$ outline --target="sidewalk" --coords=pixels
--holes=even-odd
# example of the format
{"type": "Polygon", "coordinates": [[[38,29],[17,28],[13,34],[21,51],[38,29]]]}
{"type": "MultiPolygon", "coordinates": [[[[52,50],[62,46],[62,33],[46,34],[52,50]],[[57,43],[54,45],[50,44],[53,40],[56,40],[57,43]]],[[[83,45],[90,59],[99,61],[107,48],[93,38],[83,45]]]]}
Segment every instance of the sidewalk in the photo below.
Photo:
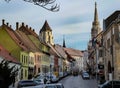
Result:
{"type": "Polygon", "coordinates": [[[14,85],[10,85],[9,88],[13,88],[17,88],[17,86],[18,82],[16,82],[14,86],[14,87],[12,86],[14,85]]]}

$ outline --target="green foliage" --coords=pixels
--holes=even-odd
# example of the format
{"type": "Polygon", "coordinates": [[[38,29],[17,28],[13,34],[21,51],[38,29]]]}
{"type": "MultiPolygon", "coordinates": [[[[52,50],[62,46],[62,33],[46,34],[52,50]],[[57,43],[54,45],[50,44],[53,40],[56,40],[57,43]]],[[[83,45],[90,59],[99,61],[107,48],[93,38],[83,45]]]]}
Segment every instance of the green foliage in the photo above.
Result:
{"type": "Polygon", "coordinates": [[[0,83],[0,88],[8,88],[11,84],[15,82],[15,77],[17,76],[18,72],[19,69],[15,67],[15,65],[11,67],[10,66],[10,62],[8,61],[3,60],[0,64],[0,77],[2,77],[2,81],[0,83]]]}

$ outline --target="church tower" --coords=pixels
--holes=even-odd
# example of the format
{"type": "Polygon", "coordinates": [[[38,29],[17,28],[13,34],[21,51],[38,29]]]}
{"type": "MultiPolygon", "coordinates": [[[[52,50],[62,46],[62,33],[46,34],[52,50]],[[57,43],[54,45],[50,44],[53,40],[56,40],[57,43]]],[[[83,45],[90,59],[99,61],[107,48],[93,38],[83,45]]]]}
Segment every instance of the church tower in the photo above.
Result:
{"type": "Polygon", "coordinates": [[[63,38],[63,47],[66,48],[65,39],[64,35],[63,38]]]}
{"type": "Polygon", "coordinates": [[[93,23],[92,23],[91,36],[92,39],[97,36],[100,32],[101,31],[100,24],[98,20],[98,16],[97,7],[97,3],[95,1],[95,6],[94,19],[93,23]]]}
{"type": "Polygon", "coordinates": [[[46,20],[43,26],[39,32],[39,39],[44,42],[47,43],[52,44],[50,45],[54,45],[53,37],[52,32],[52,30],[49,25],[47,21],[46,20]]]}

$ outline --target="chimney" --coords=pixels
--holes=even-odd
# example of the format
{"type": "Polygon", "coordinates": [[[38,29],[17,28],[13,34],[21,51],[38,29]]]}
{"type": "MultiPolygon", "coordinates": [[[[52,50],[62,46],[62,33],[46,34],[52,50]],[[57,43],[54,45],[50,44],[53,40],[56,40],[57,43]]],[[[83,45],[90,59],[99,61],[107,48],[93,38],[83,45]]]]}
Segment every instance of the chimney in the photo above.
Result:
{"type": "Polygon", "coordinates": [[[35,31],[33,28],[33,33],[35,31]]]}
{"type": "Polygon", "coordinates": [[[6,23],[8,27],[9,25],[8,21],[7,23],[6,23]]]}
{"type": "Polygon", "coordinates": [[[11,24],[10,27],[11,28],[12,28],[11,24]]]}
{"type": "Polygon", "coordinates": [[[27,30],[28,29],[28,25],[26,25],[27,30]]]}
{"type": "Polygon", "coordinates": [[[5,24],[5,20],[3,18],[2,23],[3,26],[5,24]]]}
{"type": "Polygon", "coordinates": [[[24,22],[22,22],[22,26],[24,26],[24,22]]]}
{"type": "Polygon", "coordinates": [[[29,29],[31,30],[33,28],[30,27],[29,29]]]}
{"type": "Polygon", "coordinates": [[[17,22],[16,22],[16,29],[17,31],[19,27],[19,23],[17,22]]]}

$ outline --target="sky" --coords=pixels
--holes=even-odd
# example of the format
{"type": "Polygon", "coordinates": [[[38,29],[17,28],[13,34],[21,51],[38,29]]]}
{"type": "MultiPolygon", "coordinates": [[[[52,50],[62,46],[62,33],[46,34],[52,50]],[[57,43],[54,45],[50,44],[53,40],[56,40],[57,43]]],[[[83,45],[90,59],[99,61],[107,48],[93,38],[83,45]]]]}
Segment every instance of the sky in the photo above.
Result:
{"type": "Polygon", "coordinates": [[[86,50],[87,48],[88,41],[91,39],[91,33],[92,23],[94,19],[94,16],[95,2],[97,2],[98,17],[100,22],[100,27],[103,28],[103,19],[105,19],[117,10],[120,10],[120,0],[56,0],[55,5],[56,3],[60,5],[60,10],[57,12],[53,12],[46,10],[43,8],[39,6],[35,5],[31,3],[25,2],[22,0],[11,0],[11,2],[7,3],[3,0],[0,0],[0,26],[2,23],[2,19],[5,19],[5,22],[9,22],[10,25],[12,25],[12,28],[15,29],[16,22],[19,22],[20,24],[23,22],[30,27],[31,27],[36,30],[34,31],[38,34],[43,25],[46,19],[48,23],[52,30],[52,31],[54,38],[54,43],[57,44],[63,45],[63,36],[65,37],[66,47],[81,50],[86,50]]]}

